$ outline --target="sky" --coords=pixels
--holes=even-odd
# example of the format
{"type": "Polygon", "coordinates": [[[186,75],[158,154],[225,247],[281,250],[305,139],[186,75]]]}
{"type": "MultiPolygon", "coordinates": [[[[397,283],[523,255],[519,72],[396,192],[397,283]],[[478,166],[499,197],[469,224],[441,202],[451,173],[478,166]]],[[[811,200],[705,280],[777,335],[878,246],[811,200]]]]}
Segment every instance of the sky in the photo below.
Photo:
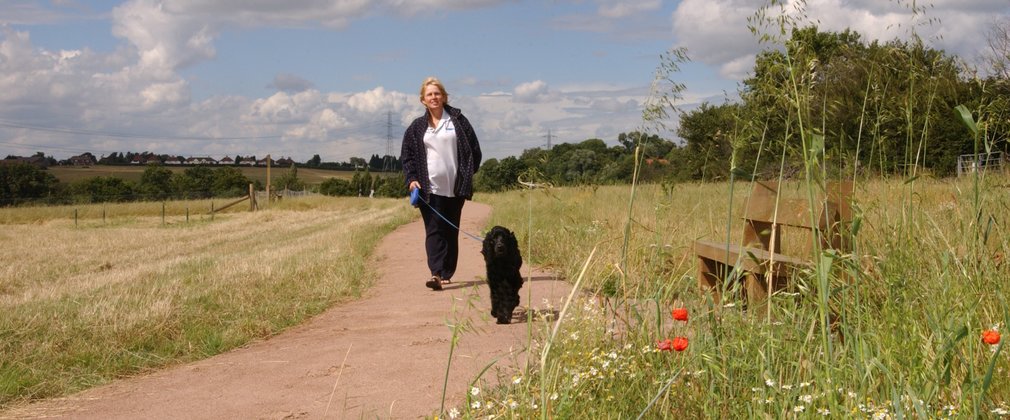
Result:
{"type": "MultiPolygon", "coordinates": [[[[62,159],[88,151],[100,157],[114,152],[149,152],[184,156],[273,156],[305,161],[317,153],[323,161],[346,161],[351,157],[398,155],[404,128],[425,111],[418,98],[421,81],[432,75],[444,81],[451,102],[473,123],[486,159],[520,155],[525,149],[596,138],[615,145],[619,133],[655,129],[665,138],[676,140],[676,112],[660,126],[642,120],[642,106],[649,100],[660,56],[672,48],[686,48],[688,58],[671,77],[686,87],[676,105],[683,112],[705,101],[717,104],[733,98],[752,66],[756,52],[775,45],[759,44],[747,24],[766,0],[284,0],[0,0],[0,156],[42,153],[62,159]]],[[[914,32],[929,44],[973,63],[985,47],[984,33],[994,20],[1010,16],[1010,0],[893,0],[782,0],[772,11],[826,30],[855,29],[866,40],[907,39],[914,32]]]]}

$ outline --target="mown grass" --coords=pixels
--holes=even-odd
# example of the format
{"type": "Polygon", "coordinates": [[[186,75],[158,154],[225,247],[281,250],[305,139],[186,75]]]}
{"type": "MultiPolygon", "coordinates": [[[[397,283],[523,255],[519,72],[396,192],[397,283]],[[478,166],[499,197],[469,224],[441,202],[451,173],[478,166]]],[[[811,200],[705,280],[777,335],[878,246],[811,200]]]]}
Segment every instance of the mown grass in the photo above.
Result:
{"type": "MultiPolygon", "coordinates": [[[[412,219],[414,212],[401,200],[315,197],[276,202],[268,211],[227,213],[186,224],[177,213],[173,224],[162,224],[159,205],[149,209],[139,204],[110,205],[112,215],[105,223],[93,216],[77,226],[64,215],[51,219],[8,216],[0,235],[0,313],[0,407],[19,401],[63,395],[121,377],[216,354],[292,326],[340,301],[358,296],[375,278],[366,262],[376,242],[391,229],[412,219]]],[[[14,212],[45,213],[49,209],[6,209],[4,215],[14,212]]]]}
{"type": "MultiPolygon", "coordinates": [[[[574,280],[594,246],[598,248],[582,285],[590,297],[580,299],[563,323],[544,365],[531,367],[509,386],[482,391],[449,414],[468,417],[633,418],[641,414],[644,418],[861,417],[964,417],[1001,415],[1010,403],[1009,358],[1002,348],[981,343],[981,331],[995,327],[1004,332],[1010,317],[1004,293],[1010,274],[1005,258],[1010,247],[1007,231],[1010,176],[996,175],[981,179],[981,194],[976,202],[973,180],[893,179],[860,182],[855,191],[856,216],[861,224],[853,253],[834,257],[829,305],[835,321],[823,342],[815,270],[793,280],[794,287],[771,298],[769,319],[747,312],[738,298],[719,305],[697,289],[692,241],[709,238],[740,240],[739,213],[750,184],[740,183],[733,188],[733,213],[730,209],[729,184],[686,183],[671,187],[645,186],[638,189],[626,264],[622,263],[623,234],[630,191],[628,187],[595,187],[524,191],[478,197],[495,207],[491,222],[515,228],[530,262],[550,267],[574,280]],[[656,341],[673,336],[687,336],[691,345],[682,353],[657,351],[656,341]],[[692,315],[688,323],[673,322],[669,312],[673,307],[687,307],[692,315]]],[[[530,351],[538,355],[550,335],[543,329],[535,334],[530,351]]]]}

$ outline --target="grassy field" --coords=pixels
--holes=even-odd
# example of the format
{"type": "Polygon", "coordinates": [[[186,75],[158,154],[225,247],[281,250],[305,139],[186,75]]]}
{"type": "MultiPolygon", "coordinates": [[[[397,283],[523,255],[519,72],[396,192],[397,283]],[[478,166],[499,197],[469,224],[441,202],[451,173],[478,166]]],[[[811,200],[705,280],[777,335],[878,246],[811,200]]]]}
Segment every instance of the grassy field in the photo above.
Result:
{"type": "Polygon", "coordinates": [[[818,256],[830,266],[827,289],[819,288],[815,270],[792,279],[793,287],[772,297],[767,318],[744,310],[738,298],[716,303],[697,287],[692,241],[700,238],[741,240],[740,208],[751,186],[747,183],[727,184],[681,184],[670,187],[646,186],[639,188],[625,245],[630,187],[594,187],[524,191],[477,197],[495,206],[492,222],[517,229],[528,260],[556,269],[575,281],[585,263],[589,265],[580,287],[592,297],[574,304],[553,341],[548,330],[535,332],[530,351],[545,358],[506,387],[479,393],[459,412],[466,417],[632,418],[642,413],[646,418],[797,418],[814,417],[898,418],[996,417],[1010,406],[1010,359],[1002,347],[981,342],[982,332],[994,328],[1004,332],[1010,318],[1005,291],[1010,282],[1010,268],[1004,258],[1010,250],[1008,176],[1001,175],[975,182],[971,180],[875,180],[858,183],[854,198],[860,227],[852,254],[818,256]],[[683,352],[659,352],[656,342],[676,336],[687,337],[690,346],[683,352]],[[689,322],[674,322],[669,311],[677,306],[689,309],[689,322]],[[821,327],[827,315],[834,321],[829,331],[821,327]],[[824,297],[827,311],[817,304],[824,297]]]}
{"type": "Polygon", "coordinates": [[[0,407],[22,400],[63,395],[119,377],[216,354],[296,324],[338,302],[358,296],[374,278],[367,257],[381,236],[416,215],[402,200],[316,197],[282,201],[266,211],[229,213],[185,219],[184,208],[204,208],[208,202],[172,202],[163,223],[160,204],[133,204],[81,207],[77,226],[69,215],[69,207],[0,209],[0,313],[0,407]]]}
{"type": "MultiPolygon", "coordinates": [[[[1004,257],[1010,250],[1008,176],[1002,175],[980,180],[874,180],[858,183],[854,199],[860,225],[852,254],[830,255],[829,290],[819,289],[814,270],[793,278],[793,287],[772,297],[767,318],[746,311],[737,297],[718,303],[697,289],[692,241],[699,238],[740,240],[739,210],[751,186],[746,183],[686,184],[639,187],[629,214],[629,186],[538,189],[475,197],[494,206],[491,222],[517,231],[527,260],[564,274],[582,290],[560,323],[531,323],[530,353],[543,357],[495,389],[474,378],[480,392],[449,412],[466,418],[635,418],[791,418],[795,417],[922,418],[997,416],[1010,405],[1009,357],[1002,347],[982,343],[981,332],[994,328],[1004,332],[1010,317],[1005,294],[1010,272],[1004,257]],[[657,341],[678,336],[689,339],[684,352],[659,351],[657,341]],[[823,328],[820,298],[826,297],[834,325],[829,331],[823,328]],[[675,322],[669,313],[674,306],[688,309],[689,322],[675,322]]],[[[108,217],[103,222],[96,206],[83,211],[76,229],[65,208],[0,210],[0,259],[11,262],[0,270],[0,320],[0,403],[62,395],[121,376],[211,355],[297,323],[337,302],[357,296],[370,278],[361,262],[381,235],[414,215],[400,200],[317,198],[290,200],[264,213],[238,212],[184,222],[181,203],[176,203],[163,226],[159,206],[144,209],[132,204],[105,207],[108,217]]]]}
{"type": "MultiPolygon", "coordinates": [[[[141,165],[120,166],[100,165],[86,167],[62,166],[52,166],[48,169],[60,182],[67,183],[98,176],[109,176],[139,182],[145,167],[141,165]]],[[[350,179],[354,176],[354,171],[344,171],[307,168],[298,168],[298,177],[310,185],[320,184],[327,179],[333,178],[350,179]]],[[[237,167],[245,176],[254,181],[258,180],[265,184],[267,167],[251,167],[241,166],[237,167]]],[[[287,172],[289,168],[272,167],[271,172],[271,178],[278,177],[287,172]]],[[[176,173],[182,173],[187,167],[165,166],[176,173]]],[[[399,171],[391,175],[400,176],[399,171]]]]}

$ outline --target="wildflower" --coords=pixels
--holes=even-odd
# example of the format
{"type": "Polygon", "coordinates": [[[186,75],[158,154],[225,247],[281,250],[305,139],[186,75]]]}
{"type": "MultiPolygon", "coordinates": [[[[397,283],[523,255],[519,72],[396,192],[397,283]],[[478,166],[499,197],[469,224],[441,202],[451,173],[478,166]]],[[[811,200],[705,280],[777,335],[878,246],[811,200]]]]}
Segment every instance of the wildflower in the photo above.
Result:
{"type": "Polygon", "coordinates": [[[800,413],[805,411],[805,406],[799,405],[800,406],[796,406],[793,408],[793,412],[800,413]]]}
{"type": "Polygon", "coordinates": [[[671,313],[674,320],[683,321],[685,322],[688,321],[688,310],[685,308],[674,308],[671,313]]]}
{"type": "Polygon", "coordinates": [[[522,379],[522,377],[520,376],[514,376],[512,382],[512,383],[517,385],[521,383],[522,379]]]}
{"type": "Polygon", "coordinates": [[[478,400],[476,400],[471,403],[471,408],[474,409],[479,409],[481,406],[481,402],[478,400]]]}
{"type": "Polygon", "coordinates": [[[479,395],[480,393],[480,392],[479,388],[475,387],[472,387],[470,391],[470,394],[475,397],[479,395]]]}
{"type": "Polygon", "coordinates": [[[673,341],[669,339],[664,339],[666,340],[658,341],[657,344],[657,350],[662,351],[668,351],[672,350],[673,342],[673,341]]]}
{"type": "Polygon", "coordinates": [[[768,387],[774,387],[776,384],[775,380],[767,379],[766,380],[765,382],[768,387]]]}
{"type": "Polygon", "coordinates": [[[513,400],[510,399],[508,405],[509,408],[513,410],[517,408],[518,408],[519,404],[517,401],[513,400]]]}
{"type": "Polygon", "coordinates": [[[791,390],[793,387],[793,385],[789,384],[784,384],[786,385],[782,385],[782,388],[786,390],[791,390]]]}
{"type": "Polygon", "coordinates": [[[559,397],[559,395],[555,392],[550,395],[550,400],[553,401],[557,400],[559,397]]]}
{"type": "Polygon", "coordinates": [[[831,413],[829,409],[825,408],[819,408],[817,411],[818,414],[824,416],[829,416],[831,413]]]}
{"type": "Polygon", "coordinates": [[[449,419],[455,419],[459,417],[460,413],[458,409],[454,407],[448,412],[449,419]]]}
{"type": "Polygon", "coordinates": [[[997,345],[1000,341],[1000,333],[994,329],[990,329],[992,330],[987,330],[982,333],[982,341],[990,345],[997,345]]]}
{"type": "Polygon", "coordinates": [[[812,403],[813,399],[813,396],[808,394],[809,395],[802,395],[799,399],[805,403],[809,404],[812,403]]]}
{"type": "Polygon", "coordinates": [[[679,352],[685,350],[688,346],[688,339],[685,337],[675,337],[672,341],[672,345],[673,349],[679,352]]]}
{"type": "Polygon", "coordinates": [[[991,411],[992,413],[1002,417],[1007,416],[1010,412],[1006,409],[1001,407],[997,407],[991,411]]]}

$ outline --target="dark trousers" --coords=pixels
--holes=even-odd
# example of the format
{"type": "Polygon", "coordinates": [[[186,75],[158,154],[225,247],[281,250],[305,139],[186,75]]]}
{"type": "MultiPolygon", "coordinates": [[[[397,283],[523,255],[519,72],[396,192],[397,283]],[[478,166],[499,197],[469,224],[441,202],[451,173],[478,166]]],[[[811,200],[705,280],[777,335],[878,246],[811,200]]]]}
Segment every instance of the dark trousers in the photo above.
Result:
{"type": "MultiPolygon", "coordinates": [[[[428,206],[421,204],[420,209],[426,232],[425,243],[428,266],[432,275],[437,275],[444,279],[451,279],[455,272],[457,266],[459,250],[459,231],[434,212],[428,206]]],[[[431,194],[429,203],[431,207],[458,227],[461,219],[461,212],[466,199],[458,197],[447,197],[431,194]]]]}

